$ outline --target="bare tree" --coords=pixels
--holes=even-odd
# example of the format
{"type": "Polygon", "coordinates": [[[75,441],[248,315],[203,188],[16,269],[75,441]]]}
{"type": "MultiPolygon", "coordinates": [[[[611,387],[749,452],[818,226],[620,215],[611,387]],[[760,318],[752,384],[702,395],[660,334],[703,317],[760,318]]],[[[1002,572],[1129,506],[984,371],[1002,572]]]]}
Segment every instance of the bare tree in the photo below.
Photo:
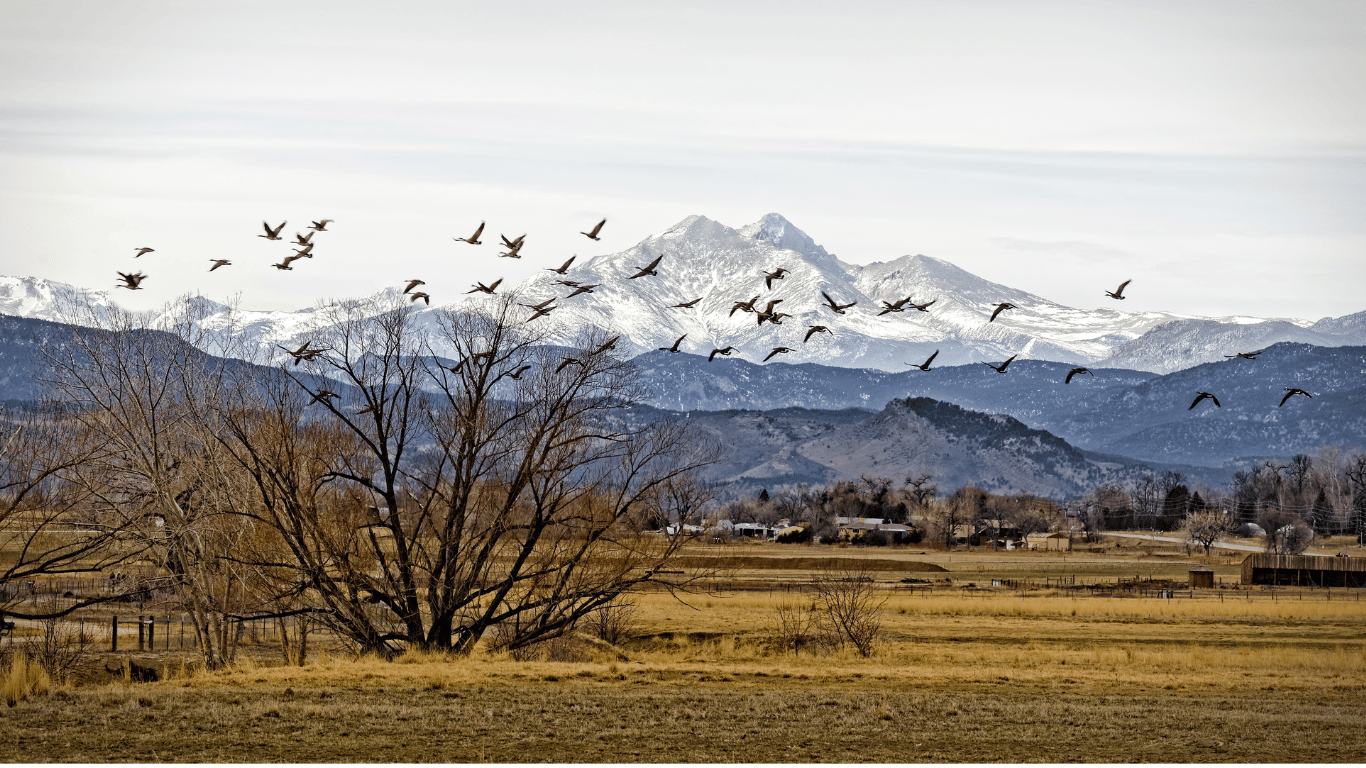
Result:
{"type": "Polygon", "coordinates": [[[1188,542],[1201,545],[1208,557],[1211,548],[1218,540],[1229,533],[1232,529],[1232,522],[1222,510],[1206,510],[1191,513],[1185,519],[1180,530],[1185,534],[1188,542]]]}
{"type": "Polygon", "coordinates": [[[1272,507],[1263,511],[1256,522],[1265,530],[1266,540],[1266,551],[1273,554],[1296,555],[1304,551],[1314,539],[1313,531],[1308,527],[1300,516],[1288,510],[1284,510],[1272,507]]]}
{"type": "Polygon", "coordinates": [[[687,537],[648,534],[646,521],[692,519],[707,496],[693,474],[707,457],[678,423],[633,424],[622,408],[639,396],[634,366],[609,353],[611,344],[600,332],[582,337],[578,351],[566,357],[521,323],[515,298],[502,298],[476,310],[438,313],[431,343],[415,326],[415,311],[405,304],[336,303],[310,342],[322,350],[306,368],[280,365],[282,375],[262,386],[239,388],[237,400],[221,410],[223,444],[255,486],[256,520],[273,531],[287,557],[254,564],[276,581],[275,594],[306,596],[316,618],[361,648],[392,654],[409,646],[469,653],[490,628],[499,627],[497,645],[513,652],[563,635],[594,612],[644,584],[683,589],[699,575],[665,568],[687,537]],[[432,344],[454,351],[455,362],[436,358],[432,344]]]}

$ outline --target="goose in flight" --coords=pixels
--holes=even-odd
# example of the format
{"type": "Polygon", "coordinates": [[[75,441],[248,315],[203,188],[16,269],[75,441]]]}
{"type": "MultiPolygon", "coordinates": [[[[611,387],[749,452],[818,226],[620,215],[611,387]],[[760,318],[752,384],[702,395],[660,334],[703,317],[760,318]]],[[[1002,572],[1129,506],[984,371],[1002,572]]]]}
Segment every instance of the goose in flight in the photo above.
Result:
{"type": "Polygon", "coordinates": [[[521,259],[520,252],[523,245],[520,241],[514,246],[510,246],[507,252],[498,254],[499,257],[514,258],[521,259]]]}
{"type": "Polygon", "coordinates": [[[898,313],[904,311],[904,305],[911,300],[909,296],[894,303],[890,303],[886,301],[881,301],[885,308],[879,313],[879,316],[894,312],[898,313]]]}
{"type": "Polygon", "coordinates": [[[778,312],[771,315],[768,315],[764,317],[769,323],[776,325],[782,325],[782,318],[793,317],[790,314],[782,312],[778,312]]]}
{"type": "Polygon", "coordinates": [[[556,373],[561,372],[566,367],[570,365],[586,366],[584,362],[576,358],[564,357],[562,363],[556,368],[556,373]]]}
{"type": "Polygon", "coordinates": [[[635,274],[627,278],[634,279],[645,276],[657,276],[657,270],[656,269],[662,260],[662,254],[648,265],[642,268],[635,274]]]}
{"type": "Polygon", "coordinates": [[[270,240],[279,240],[283,239],[278,235],[287,223],[287,221],[283,222],[277,227],[273,229],[270,227],[268,223],[263,221],[263,227],[266,233],[266,234],[257,236],[270,240]]]}
{"type": "Polygon", "coordinates": [[[315,233],[311,232],[306,236],[303,235],[296,232],[296,240],[295,245],[306,246],[310,244],[311,239],[315,233]]]}
{"type": "Polygon", "coordinates": [[[746,312],[753,312],[755,303],[760,298],[757,295],[747,302],[736,302],[733,306],[728,316],[733,316],[734,312],[738,310],[742,310],[746,312]]]}
{"type": "Polygon", "coordinates": [[[218,268],[223,266],[227,266],[232,264],[231,260],[221,259],[211,260],[213,265],[208,271],[212,272],[218,268]]]}
{"type": "Polygon", "coordinates": [[[787,347],[779,346],[781,347],[774,347],[772,351],[765,357],[763,362],[766,362],[776,355],[789,353],[795,350],[787,347]]]}
{"type": "Polygon", "coordinates": [[[804,343],[808,342],[812,335],[819,333],[830,333],[833,337],[833,332],[828,327],[821,325],[813,325],[815,326],[810,326],[804,338],[804,343]]]}
{"type": "Polygon", "coordinates": [[[931,370],[931,363],[939,353],[938,349],[922,364],[916,365],[907,362],[906,364],[927,372],[931,370]]]}
{"type": "Polygon", "coordinates": [[[311,252],[314,246],[315,245],[310,243],[302,249],[294,251],[294,256],[300,258],[305,257],[312,258],[311,252]]]}
{"type": "Polygon", "coordinates": [[[291,350],[278,344],[277,346],[288,354],[293,357],[293,361],[296,366],[302,361],[311,361],[324,351],[327,351],[323,348],[315,349],[310,349],[311,341],[307,341],[296,350],[291,350]]]}
{"type": "Polygon", "coordinates": [[[929,312],[928,307],[937,302],[937,299],[921,304],[915,304],[913,301],[909,303],[907,309],[914,309],[923,312],[929,312]]]}
{"type": "Polygon", "coordinates": [[[576,255],[572,255],[563,265],[557,268],[547,268],[547,271],[555,272],[561,275],[565,275],[570,266],[576,258],[576,255]]]}
{"type": "Polygon", "coordinates": [[[1203,400],[1207,398],[1211,400],[1217,408],[1222,406],[1216,396],[1211,393],[1205,392],[1199,392],[1198,395],[1188,408],[1188,410],[1191,410],[1203,400]]]}
{"type": "Polygon", "coordinates": [[[482,233],[485,227],[485,222],[481,220],[481,223],[473,234],[467,238],[453,238],[453,240],[458,241],[465,242],[469,244],[479,245],[482,242],[478,239],[482,233]]]}
{"type": "Polygon", "coordinates": [[[508,373],[507,375],[514,380],[520,380],[523,374],[533,366],[530,365],[524,365],[513,371],[508,373]]]}
{"type": "Polygon", "coordinates": [[[714,349],[710,354],[708,358],[708,362],[711,362],[717,355],[728,356],[737,350],[732,346],[728,346],[722,349],[714,349]]]}
{"type": "Polygon", "coordinates": [[[518,249],[524,243],[525,233],[513,239],[509,239],[504,235],[500,235],[500,237],[504,246],[509,249],[518,249]]]}
{"type": "Polygon", "coordinates": [[[135,259],[146,253],[154,252],[154,249],[145,247],[136,249],[137,253],[135,255],[135,259]]]}
{"type": "Polygon", "coordinates": [[[1000,313],[1005,310],[1010,309],[1018,308],[1017,306],[1007,302],[1005,303],[998,304],[990,317],[989,322],[993,322],[1000,313]]]}
{"type": "Polygon", "coordinates": [[[616,342],[620,339],[620,335],[614,337],[601,346],[594,350],[590,354],[595,355],[614,349],[616,342]]]}
{"type": "Polygon", "coordinates": [[[582,232],[580,233],[595,241],[601,240],[598,235],[606,222],[605,217],[589,232],[582,232]]]}
{"type": "Polygon", "coordinates": [[[671,347],[658,348],[658,351],[667,351],[673,353],[680,353],[680,343],[688,336],[685,334],[678,338],[671,347]]]}
{"type": "Polygon", "coordinates": [[[674,305],[670,308],[691,308],[699,302],[703,297],[699,297],[691,301],[674,305]]]}
{"type": "Polygon", "coordinates": [[[776,304],[781,303],[783,299],[769,300],[765,309],[759,310],[754,310],[758,316],[758,324],[761,325],[766,321],[774,317],[774,311],[776,304]]]}
{"type": "Polygon", "coordinates": [[[571,298],[582,293],[594,293],[593,289],[602,285],[600,284],[594,284],[590,285],[583,285],[577,286],[575,291],[564,298],[571,298]]]}
{"type": "Polygon", "coordinates": [[[425,285],[425,281],[418,279],[410,279],[403,291],[404,295],[410,292],[416,287],[420,285],[425,285]]]}
{"type": "Polygon", "coordinates": [[[1250,360],[1254,360],[1265,350],[1260,350],[1253,352],[1240,352],[1233,355],[1225,355],[1224,358],[1241,358],[1250,360]]]}
{"type": "Polygon", "coordinates": [[[1126,298],[1123,294],[1124,289],[1132,280],[1126,280],[1113,292],[1105,291],[1106,295],[1113,299],[1122,300],[1126,298]]]}
{"type": "Polygon", "coordinates": [[[466,292],[467,295],[475,292],[482,292],[491,295],[493,295],[496,288],[502,281],[501,277],[490,285],[485,285],[481,282],[477,282],[475,286],[471,290],[466,292]]]}
{"type": "Polygon", "coordinates": [[[289,265],[294,261],[300,259],[301,257],[297,255],[291,255],[285,257],[281,263],[273,264],[277,269],[284,270],[288,270],[292,271],[293,268],[289,265]]]}
{"type": "Polygon", "coordinates": [[[788,272],[785,268],[780,267],[771,272],[765,272],[766,278],[766,289],[771,290],[772,286],[772,281],[783,279],[788,272]]]}
{"type": "Polygon", "coordinates": [[[1284,388],[1286,393],[1282,400],[1278,406],[1279,407],[1283,406],[1289,399],[1297,394],[1312,398],[1312,395],[1306,391],[1298,388],[1284,388]]]}
{"type": "Polygon", "coordinates": [[[141,289],[140,284],[147,276],[140,272],[128,274],[120,272],[116,272],[124,282],[124,284],[115,286],[132,290],[141,289]]]}
{"type": "Polygon", "coordinates": [[[326,401],[330,403],[330,400],[339,397],[337,394],[329,389],[323,388],[313,395],[310,404],[322,401],[326,401]]]}
{"type": "Polygon", "coordinates": [[[327,224],[331,223],[335,220],[328,219],[324,219],[320,221],[313,221],[310,228],[316,232],[326,231],[327,224]]]}
{"type": "Polygon", "coordinates": [[[576,281],[568,280],[556,280],[555,283],[571,287],[577,287],[581,284],[576,281]]]}
{"type": "Polygon", "coordinates": [[[552,297],[536,305],[522,304],[520,305],[537,311],[544,310],[555,301],[556,297],[552,297]]]}
{"type": "Polygon", "coordinates": [[[419,299],[422,299],[426,305],[430,306],[430,298],[427,293],[418,291],[411,293],[410,302],[414,302],[419,299]]]}
{"type": "Polygon", "coordinates": [[[528,319],[528,321],[539,319],[541,317],[547,316],[558,307],[550,306],[548,307],[534,309],[533,314],[528,319]]]}
{"type": "Polygon", "coordinates": [[[1064,384],[1069,384],[1073,377],[1080,374],[1086,374],[1094,377],[1094,375],[1087,367],[1077,367],[1071,369],[1066,376],[1064,384]]]}
{"type": "Polygon", "coordinates": [[[378,403],[374,403],[367,405],[356,412],[356,415],[360,415],[375,412],[377,408],[378,403]]]}
{"type": "Polygon", "coordinates": [[[821,293],[826,302],[826,306],[837,314],[845,314],[845,310],[856,305],[857,301],[842,305],[838,304],[824,292],[821,293]]]}
{"type": "Polygon", "coordinates": [[[994,370],[998,373],[1005,373],[1010,364],[1018,355],[1013,355],[1008,359],[1006,360],[998,366],[989,363],[983,362],[984,365],[986,365],[994,370]]]}

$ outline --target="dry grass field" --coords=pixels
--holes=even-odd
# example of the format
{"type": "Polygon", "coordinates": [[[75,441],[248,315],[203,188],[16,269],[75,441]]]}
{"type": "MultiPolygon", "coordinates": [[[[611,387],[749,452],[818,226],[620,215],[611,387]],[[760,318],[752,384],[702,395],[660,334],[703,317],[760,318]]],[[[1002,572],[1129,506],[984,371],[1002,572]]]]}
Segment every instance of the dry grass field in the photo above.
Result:
{"type": "MultiPolygon", "coordinates": [[[[1355,590],[1299,591],[1214,590],[1185,599],[1074,596],[1066,591],[967,588],[975,579],[1086,577],[1183,576],[1192,559],[1161,550],[1053,554],[728,546],[689,554],[694,557],[745,556],[716,591],[680,601],[666,594],[638,595],[634,638],[616,649],[579,643],[562,655],[567,661],[523,661],[482,653],[458,661],[415,654],[390,662],[320,651],[303,667],[279,666],[274,646],[249,646],[235,668],[201,673],[162,657],[170,678],[145,685],[99,678],[59,685],[0,711],[0,758],[9,761],[131,761],[852,762],[1360,762],[1366,749],[1366,607],[1355,590]],[[881,639],[869,659],[845,650],[793,654],[773,646],[776,610],[811,562],[754,563],[751,559],[819,556],[881,560],[870,572],[886,594],[881,639]]],[[[1216,572],[1235,582],[1237,566],[1213,559],[1216,572]]]]}

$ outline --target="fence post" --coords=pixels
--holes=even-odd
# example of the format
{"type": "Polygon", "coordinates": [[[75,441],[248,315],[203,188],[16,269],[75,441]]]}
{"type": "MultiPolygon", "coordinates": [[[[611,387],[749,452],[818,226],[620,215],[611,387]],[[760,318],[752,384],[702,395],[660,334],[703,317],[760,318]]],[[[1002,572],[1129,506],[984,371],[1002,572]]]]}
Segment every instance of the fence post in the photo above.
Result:
{"type": "Polygon", "coordinates": [[[182,612],[182,616],[180,618],[180,627],[179,648],[183,650],[184,646],[185,615],[182,612]]]}
{"type": "Polygon", "coordinates": [[[148,617],[147,630],[147,645],[149,651],[154,651],[154,642],[155,620],[154,615],[148,617]]]}
{"type": "Polygon", "coordinates": [[[117,652],[118,646],[118,619],[117,615],[111,616],[111,653],[117,652]]]}
{"type": "Polygon", "coordinates": [[[144,616],[139,614],[138,619],[138,650],[143,651],[145,647],[145,629],[144,616]]]}

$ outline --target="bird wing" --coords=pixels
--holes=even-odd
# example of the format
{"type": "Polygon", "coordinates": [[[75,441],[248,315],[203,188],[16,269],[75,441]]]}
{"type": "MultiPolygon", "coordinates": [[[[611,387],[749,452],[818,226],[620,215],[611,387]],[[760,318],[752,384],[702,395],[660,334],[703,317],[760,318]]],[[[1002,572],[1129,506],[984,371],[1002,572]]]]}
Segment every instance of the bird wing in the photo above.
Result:
{"type": "Polygon", "coordinates": [[[596,237],[599,233],[605,224],[606,220],[607,219],[603,219],[594,227],[589,235],[591,237],[596,237]]]}
{"type": "Polygon", "coordinates": [[[1121,294],[1125,288],[1132,280],[1126,280],[1122,283],[1121,283],[1116,291],[1116,294],[1121,294]]]}
{"type": "Polygon", "coordinates": [[[1065,379],[1065,384],[1069,384],[1073,377],[1077,374],[1077,370],[1073,369],[1068,372],[1065,379]]]}
{"type": "Polygon", "coordinates": [[[1278,406],[1279,407],[1283,406],[1295,393],[1295,391],[1287,390],[1287,391],[1283,398],[1280,402],[1278,406]]]}
{"type": "Polygon", "coordinates": [[[810,338],[813,334],[818,332],[815,327],[811,327],[806,334],[804,339],[804,343],[808,342],[810,338]]]}
{"type": "Polygon", "coordinates": [[[1013,355],[1005,361],[1002,365],[1002,369],[1006,368],[1018,355],[1013,355]]]}
{"type": "Polygon", "coordinates": [[[1003,310],[1007,308],[1007,304],[1003,304],[997,306],[995,310],[992,314],[989,322],[993,322],[996,318],[1003,310]]]}
{"type": "Polygon", "coordinates": [[[838,306],[836,302],[832,299],[824,291],[821,294],[829,306],[834,307],[838,306]]]}

